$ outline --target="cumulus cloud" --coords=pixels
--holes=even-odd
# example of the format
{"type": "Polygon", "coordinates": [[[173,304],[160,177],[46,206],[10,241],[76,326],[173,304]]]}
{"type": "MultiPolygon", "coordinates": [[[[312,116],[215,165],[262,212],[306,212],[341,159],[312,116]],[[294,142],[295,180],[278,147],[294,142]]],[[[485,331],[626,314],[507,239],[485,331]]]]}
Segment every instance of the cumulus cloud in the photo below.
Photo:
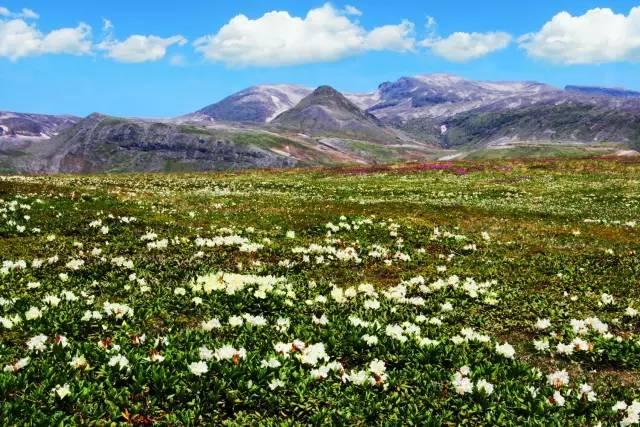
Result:
{"type": "Polygon", "coordinates": [[[28,23],[22,19],[12,19],[4,21],[0,20],[0,57],[6,57],[13,61],[26,56],[60,53],[75,55],[82,55],[89,54],[92,48],[91,33],[91,27],[83,23],[73,28],[61,28],[45,34],[39,31],[36,26],[28,23]]]}
{"type": "Polygon", "coordinates": [[[365,44],[369,50],[390,50],[403,52],[413,50],[415,43],[413,36],[414,30],[414,24],[409,21],[405,20],[397,25],[387,25],[375,28],[367,34],[365,44]]]}
{"type": "Polygon", "coordinates": [[[502,32],[472,33],[460,32],[456,32],[445,38],[435,37],[429,38],[421,42],[421,45],[430,48],[433,53],[450,61],[457,62],[464,62],[480,58],[496,51],[506,48],[512,42],[512,35],[502,32]]]}
{"type": "Polygon", "coordinates": [[[205,58],[235,66],[279,66],[332,61],[340,59],[370,50],[406,51],[413,49],[415,42],[413,35],[413,24],[407,21],[394,25],[383,26],[368,31],[359,24],[351,20],[348,13],[335,9],[330,3],[309,11],[304,18],[292,16],[286,11],[271,11],[256,19],[251,19],[244,15],[235,16],[215,34],[202,37],[195,41],[195,47],[205,58]]]}
{"type": "Polygon", "coordinates": [[[573,16],[567,12],[558,13],[537,32],[525,35],[518,39],[521,47],[527,51],[530,56],[562,64],[592,64],[622,61],[629,61],[636,62],[640,61],[640,6],[631,9],[628,15],[618,14],[608,8],[600,8],[592,9],[580,16],[573,16]]]}
{"type": "Polygon", "coordinates": [[[119,62],[132,63],[139,63],[159,60],[165,57],[168,48],[173,45],[177,45],[181,46],[187,43],[187,39],[180,35],[164,38],[153,35],[132,35],[123,41],[111,40],[106,40],[99,44],[98,48],[107,52],[106,56],[119,62]]]}

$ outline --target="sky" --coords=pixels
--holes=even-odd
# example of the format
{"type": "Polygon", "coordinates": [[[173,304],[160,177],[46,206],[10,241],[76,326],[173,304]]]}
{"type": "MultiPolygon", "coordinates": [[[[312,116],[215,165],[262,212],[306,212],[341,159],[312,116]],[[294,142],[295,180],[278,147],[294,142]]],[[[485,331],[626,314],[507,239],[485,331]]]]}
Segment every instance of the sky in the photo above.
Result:
{"type": "Polygon", "coordinates": [[[324,1],[208,0],[174,2],[167,0],[115,0],[105,1],[69,0],[0,0],[0,110],[41,113],[86,115],[96,112],[120,116],[171,117],[192,112],[246,87],[258,84],[289,83],[312,87],[328,84],[343,92],[370,92],[383,82],[417,74],[448,73],[479,80],[536,80],[560,87],[571,84],[617,87],[640,90],[640,0],[541,0],[526,2],[507,0],[370,0],[324,1]]]}

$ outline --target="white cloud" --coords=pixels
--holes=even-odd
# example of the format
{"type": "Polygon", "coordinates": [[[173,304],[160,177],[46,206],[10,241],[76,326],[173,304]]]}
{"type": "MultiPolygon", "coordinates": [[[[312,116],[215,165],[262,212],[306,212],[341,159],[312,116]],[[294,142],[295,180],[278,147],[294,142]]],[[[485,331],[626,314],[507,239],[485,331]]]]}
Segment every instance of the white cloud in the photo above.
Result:
{"type": "Polygon", "coordinates": [[[85,24],[81,24],[77,27],[73,28],[64,28],[52,31],[43,38],[41,47],[44,53],[62,53],[78,55],[89,54],[92,48],[91,33],[91,27],[85,24]]]}
{"type": "Polygon", "coordinates": [[[631,9],[628,15],[617,14],[608,8],[600,8],[592,9],[580,16],[573,16],[567,12],[558,13],[537,32],[528,34],[519,39],[520,46],[527,51],[530,56],[562,64],[590,64],[623,61],[629,61],[636,62],[640,61],[640,6],[631,9]]]}
{"type": "Polygon", "coordinates": [[[8,8],[4,7],[0,7],[0,17],[14,18],[35,19],[39,19],[39,15],[31,9],[27,8],[22,8],[21,12],[15,13],[11,12],[8,8]]]}
{"type": "Polygon", "coordinates": [[[430,48],[433,53],[450,61],[457,62],[464,62],[480,58],[498,50],[506,48],[511,42],[512,38],[508,33],[500,32],[476,33],[456,32],[445,38],[429,38],[421,42],[421,45],[430,48]]]}
{"type": "Polygon", "coordinates": [[[322,7],[310,10],[304,18],[292,16],[287,11],[272,11],[256,19],[251,19],[244,15],[235,16],[215,34],[199,38],[195,43],[196,49],[209,60],[222,62],[234,66],[278,66],[333,61],[369,50],[382,50],[405,51],[412,49],[415,43],[413,36],[413,24],[405,21],[397,25],[392,25],[375,28],[369,32],[342,12],[327,3],[322,7]]]}
{"type": "Polygon", "coordinates": [[[405,20],[400,24],[396,25],[387,25],[375,28],[366,35],[365,44],[368,50],[390,50],[403,52],[413,50],[415,43],[413,36],[414,32],[414,24],[409,21],[405,20]]]}
{"type": "Polygon", "coordinates": [[[120,62],[133,63],[138,63],[158,60],[164,58],[169,47],[176,44],[181,46],[187,43],[187,39],[180,35],[164,38],[152,35],[133,35],[122,41],[118,41],[109,39],[104,41],[97,46],[99,49],[107,51],[106,56],[120,62]]]}
{"type": "Polygon", "coordinates": [[[362,16],[362,12],[357,8],[351,5],[347,5],[344,10],[347,15],[358,16],[362,16]]]}
{"type": "Polygon", "coordinates": [[[39,15],[35,12],[32,10],[27,8],[23,8],[20,14],[19,13],[20,17],[27,19],[38,19],[39,17],[39,15]]]}
{"type": "Polygon", "coordinates": [[[83,55],[91,52],[91,27],[83,23],[74,28],[61,28],[45,34],[39,31],[35,25],[29,24],[22,19],[14,19],[6,21],[0,21],[0,56],[9,58],[14,61],[22,57],[54,53],[62,53],[76,55],[83,55]]]}
{"type": "Polygon", "coordinates": [[[113,23],[109,19],[105,18],[102,19],[103,22],[102,31],[106,33],[111,33],[114,27],[113,23]]]}

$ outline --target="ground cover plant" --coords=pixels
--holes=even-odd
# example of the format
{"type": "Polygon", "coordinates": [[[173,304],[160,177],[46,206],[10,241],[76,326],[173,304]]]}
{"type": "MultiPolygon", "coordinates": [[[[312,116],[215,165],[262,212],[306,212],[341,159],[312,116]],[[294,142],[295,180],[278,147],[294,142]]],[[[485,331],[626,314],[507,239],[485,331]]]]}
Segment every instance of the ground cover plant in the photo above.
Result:
{"type": "Polygon", "coordinates": [[[2,425],[153,425],[581,425],[637,425],[640,412],[640,161],[600,159],[433,163],[392,166],[208,174],[0,177],[0,418],[2,425]]]}

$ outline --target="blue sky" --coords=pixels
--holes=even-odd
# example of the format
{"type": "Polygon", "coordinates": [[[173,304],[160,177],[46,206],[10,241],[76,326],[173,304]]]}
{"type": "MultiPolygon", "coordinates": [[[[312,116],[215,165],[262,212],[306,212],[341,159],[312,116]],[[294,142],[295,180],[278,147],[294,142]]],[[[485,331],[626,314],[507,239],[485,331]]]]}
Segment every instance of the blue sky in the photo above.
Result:
{"type": "Polygon", "coordinates": [[[107,1],[52,0],[0,1],[0,82],[2,86],[0,109],[26,112],[86,114],[96,111],[114,115],[156,117],[173,116],[193,111],[241,89],[259,83],[296,83],[312,87],[327,83],[343,91],[372,91],[379,83],[408,75],[438,72],[454,73],[473,79],[498,80],[538,80],[557,86],[572,84],[614,86],[640,90],[640,7],[640,1],[542,0],[534,2],[458,0],[454,2],[423,0],[370,1],[350,0],[344,2],[239,0],[229,1],[184,1],[178,4],[165,0],[107,1]],[[306,16],[315,9],[314,18],[306,16]]]}

